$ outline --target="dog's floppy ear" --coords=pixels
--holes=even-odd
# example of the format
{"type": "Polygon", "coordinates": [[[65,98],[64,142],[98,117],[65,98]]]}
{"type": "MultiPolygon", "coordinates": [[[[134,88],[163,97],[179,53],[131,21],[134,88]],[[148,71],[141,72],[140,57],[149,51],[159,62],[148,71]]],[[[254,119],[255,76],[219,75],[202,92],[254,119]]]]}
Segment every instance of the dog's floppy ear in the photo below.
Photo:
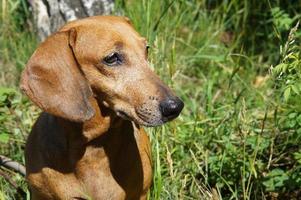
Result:
{"type": "Polygon", "coordinates": [[[94,114],[94,110],[89,101],[92,96],[92,91],[88,84],[88,83],[78,65],[72,49],[76,40],[76,29],[70,29],[72,30],[55,33],[39,46],[28,62],[26,67],[22,73],[20,86],[23,91],[27,94],[29,98],[43,110],[54,115],[78,122],[82,122],[91,118],[94,114]]]}

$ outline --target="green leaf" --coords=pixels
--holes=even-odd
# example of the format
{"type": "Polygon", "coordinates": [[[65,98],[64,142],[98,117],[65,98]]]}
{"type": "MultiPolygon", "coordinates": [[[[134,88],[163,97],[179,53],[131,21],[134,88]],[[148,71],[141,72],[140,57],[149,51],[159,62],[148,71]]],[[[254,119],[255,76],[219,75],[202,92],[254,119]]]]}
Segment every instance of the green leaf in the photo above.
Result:
{"type": "Polygon", "coordinates": [[[14,89],[5,87],[0,87],[0,96],[6,95],[10,95],[15,93],[16,91],[14,89]]]}
{"type": "Polygon", "coordinates": [[[265,179],[266,179],[263,183],[268,191],[273,191],[277,188],[281,188],[285,183],[285,181],[289,180],[289,176],[281,169],[275,168],[277,169],[274,169],[268,173],[265,179]]]}
{"type": "Polygon", "coordinates": [[[13,88],[12,90],[12,88],[0,87],[0,103],[3,102],[5,102],[9,96],[11,96],[17,93],[16,92],[13,88]]]}
{"type": "Polygon", "coordinates": [[[284,63],[281,63],[277,65],[272,69],[273,74],[275,75],[279,75],[281,72],[284,73],[286,72],[288,65],[284,63]]]}
{"type": "Polygon", "coordinates": [[[7,144],[9,140],[10,136],[9,134],[3,132],[1,133],[0,134],[0,142],[3,143],[7,144]]]}
{"type": "Polygon", "coordinates": [[[293,119],[297,117],[298,113],[293,112],[291,113],[287,116],[291,119],[293,119]]]}
{"type": "Polygon", "coordinates": [[[298,89],[297,85],[292,85],[292,89],[295,94],[299,95],[299,87],[298,89]]]}
{"type": "Polygon", "coordinates": [[[301,126],[301,115],[297,115],[299,116],[296,118],[296,120],[299,126],[301,126]]]}
{"type": "Polygon", "coordinates": [[[293,153],[295,161],[296,160],[300,165],[301,163],[301,151],[299,152],[297,152],[293,153]]]}
{"type": "Polygon", "coordinates": [[[291,93],[291,87],[287,87],[284,91],[283,96],[284,94],[284,100],[287,102],[289,100],[291,93]]]}

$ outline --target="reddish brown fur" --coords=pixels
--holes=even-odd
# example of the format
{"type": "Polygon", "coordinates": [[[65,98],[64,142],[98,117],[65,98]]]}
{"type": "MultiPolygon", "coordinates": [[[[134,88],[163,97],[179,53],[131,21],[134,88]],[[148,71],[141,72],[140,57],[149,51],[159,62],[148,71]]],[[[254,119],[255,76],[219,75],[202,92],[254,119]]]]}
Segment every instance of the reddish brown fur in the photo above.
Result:
{"type": "Polygon", "coordinates": [[[53,35],[40,45],[29,61],[22,75],[21,88],[29,97],[32,101],[45,111],[36,122],[28,139],[26,147],[26,158],[27,176],[33,199],[114,199],[146,199],[146,195],[151,183],[152,175],[150,146],[148,137],[140,125],[153,126],[162,124],[158,107],[160,100],[173,94],[148,67],[146,52],[146,40],[137,33],[127,19],[121,17],[105,16],[98,16],[72,22],[66,25],[57,33],[53,35]],[[125,60],[121,67],[107,67],[100,61],[113,51],[120,51],[124,56],[125,60]],[[131,122],[122,118],[131,118],[131,122]]]}

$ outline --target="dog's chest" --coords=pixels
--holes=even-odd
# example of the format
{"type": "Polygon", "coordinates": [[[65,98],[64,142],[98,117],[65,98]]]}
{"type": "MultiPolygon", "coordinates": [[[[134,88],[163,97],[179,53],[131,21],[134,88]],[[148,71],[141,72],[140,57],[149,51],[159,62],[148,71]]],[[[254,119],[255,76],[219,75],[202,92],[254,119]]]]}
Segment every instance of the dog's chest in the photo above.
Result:
{"type": "Polygon", "coordinates": [[[94,199],[139,199],[148,189],[151,183],[151,164],[149,150],[145,145],[146,139],[144,133],[133,134],[132,135],[128,133],[122,133],[123,135],[115,133],[111,133],[111,136],[105,144],[97,144],[97,142],[92,145],[87,147],[84,155],[81,160],[77,163],[76,172],[76,176],[78,177],[79,181],[83,183],[83,190],[94,199]]]}

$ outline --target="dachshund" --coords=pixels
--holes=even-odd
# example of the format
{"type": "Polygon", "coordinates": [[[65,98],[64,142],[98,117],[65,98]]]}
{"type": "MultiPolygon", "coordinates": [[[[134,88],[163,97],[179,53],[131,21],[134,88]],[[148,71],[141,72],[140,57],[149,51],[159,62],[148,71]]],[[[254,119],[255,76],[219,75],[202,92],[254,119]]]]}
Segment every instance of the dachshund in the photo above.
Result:
{"type": "Polygon", "coordinates": [[[26,178],[29,184],[32,200],[67,200],[78,199],[109,200],[132,200],[145,199],[152,182],[152,165],[149,139],[142,126],[151,127],[160,125],[177,117],[183,109],[184,103],[160,79],[149,67],[147,41],[135,31],[132,24],[128,18],[115,16],[96,16],[70,22],[65,25],[57,32],[50,36],[42,43],[38,47],[29,60],[21,76],[20,87],[33,103],[43,110],[35,123],[26,143],[25,158],[27,173],[26,178]]]}

